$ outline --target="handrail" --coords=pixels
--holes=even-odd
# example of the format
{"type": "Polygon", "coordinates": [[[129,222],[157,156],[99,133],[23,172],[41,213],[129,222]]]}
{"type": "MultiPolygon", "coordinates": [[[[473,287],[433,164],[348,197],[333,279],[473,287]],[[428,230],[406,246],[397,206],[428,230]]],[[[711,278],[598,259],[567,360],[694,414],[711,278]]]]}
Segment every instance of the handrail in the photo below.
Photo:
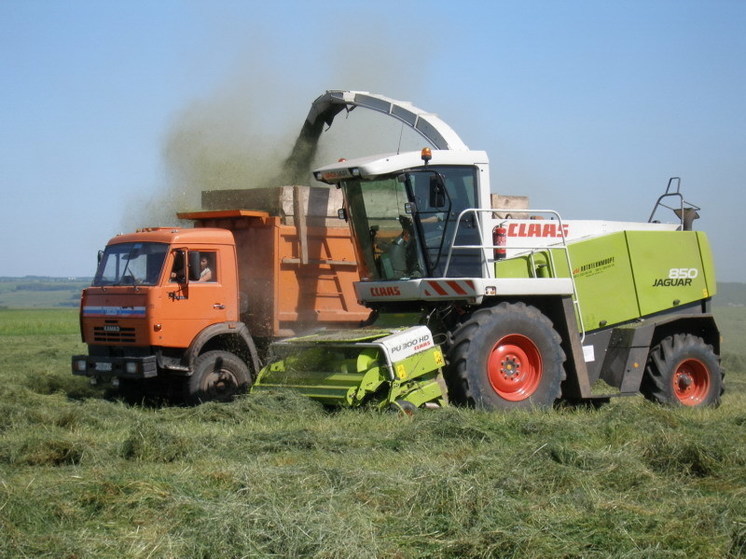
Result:
{"type": "MultiPolygon", "coordinates": [[[[483,237],[484,229],[483,214],[492,214],[502,212],[512,212],[515,208],[491,208],[487,209],[473,208],[468,208],[460,212],[450,241],[443,274],[447,278],[454,250],[459,250],[477,249],[483,252],[483,264],[485,272],[485,277],[498,277],[494,257],[484,257],[485,251],[493,251],[498,248],[507,250],[511,249],[510,244],[496,245],[492,242],[486,243],[483,237]],[[456,244],[456,240],[463,222],[463,218],[469,214],[473,214],[477,223],[480,245],[466,245],[456,244]]],[[[554,210],[540,209],[521,210],[522,213],[541,214],[551,215],[558,226],[559,239],[556,243],[514,246],[512,248],[524,251],[531,260],[531,272],[534,279],[543,279],[535,277],[534,262],[534,254],[538,252],[546,252],[550,264],[549,269],[552,278],[557,278],[557,270],[552,249],[559,249],[564,253],[572,289],[572,299],[580,329],[581,343],[585,340],[585,331],[576,284],[572,271],[573,270],[567,240],[559,213],[554,210]]],[[[510,222],[510,218],[495,220],[501,223],[510,222]]]]}
{"type": "Polygon", "coordinates": [[[648,219],[648,223],[654,223],[654,218],[659,206],[673,211],[680,221],[680,226],[682,230],[691,230],[693,221],[699,217],[698,212],[701,208],[685,200],[680,192],[681,182],[680,177],[671,177],[667,185],[666,190],[661,196],[659,196],[648,219]],[[677,198],[679,201],[675,208],[662,202],[667,198],[677,198]],[[673,191],[674,182],[677,190],[673,191]]]}

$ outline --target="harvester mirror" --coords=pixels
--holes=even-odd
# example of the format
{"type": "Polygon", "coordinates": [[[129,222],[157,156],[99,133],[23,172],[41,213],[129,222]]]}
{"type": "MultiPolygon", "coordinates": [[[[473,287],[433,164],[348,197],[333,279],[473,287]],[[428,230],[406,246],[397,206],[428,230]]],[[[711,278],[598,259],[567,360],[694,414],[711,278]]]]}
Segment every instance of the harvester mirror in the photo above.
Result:
{"type": "Polygon", "coordinates": [[[445,207],[447,203],[445,191],[445,186],[443,178],[440,174],[436,173],[430,176],[429,185],[429,204],[431,208],[441,208],[445,207]]]}

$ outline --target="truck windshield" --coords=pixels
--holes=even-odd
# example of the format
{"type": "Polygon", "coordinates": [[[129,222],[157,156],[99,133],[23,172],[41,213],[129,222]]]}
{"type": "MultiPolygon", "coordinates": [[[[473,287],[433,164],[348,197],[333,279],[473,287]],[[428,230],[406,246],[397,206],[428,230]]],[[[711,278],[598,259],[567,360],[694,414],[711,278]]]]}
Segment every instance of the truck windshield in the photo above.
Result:
{"type": "Polygon", "coordinates": [[[456,233],[456,245],[480,245],[474,215],[467,215],[457,224],[458,216],[464,209],[476,207],[476,169],[470,166],[459,167],[429,166],[393,176],[364,181],[352,180],[344,184],[350,221],[360,252],[359,257],[363,266],[363,277],[372,280],[393,280],[423,277],[476,277],[481,272],[481,250],[455,251],[446,271],[447,252],[456,233]],[[434,191],[438,184],[446,188],[442,193],[434,191]]]}
{"type": "Polygon", "coordinates": [[[169,245],[161,243],[121,243],[107,246],[100,261],[97,272],[93,281],[93,286],[132,285],[155,285],[159,280],[169,245]]]}

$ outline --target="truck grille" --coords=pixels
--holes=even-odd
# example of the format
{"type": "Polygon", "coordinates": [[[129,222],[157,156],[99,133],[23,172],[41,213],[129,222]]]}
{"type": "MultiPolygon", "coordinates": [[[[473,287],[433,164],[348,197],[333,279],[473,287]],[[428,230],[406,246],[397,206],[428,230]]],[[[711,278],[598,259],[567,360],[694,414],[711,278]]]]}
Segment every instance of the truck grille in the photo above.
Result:
{"type": "Polygon", "coordinates": [[[93,341],[101,343],[134,343],[136,340],[135,328],[127,327],[105,325],[103,326],[95,326],[93,329],[93,341]]]}

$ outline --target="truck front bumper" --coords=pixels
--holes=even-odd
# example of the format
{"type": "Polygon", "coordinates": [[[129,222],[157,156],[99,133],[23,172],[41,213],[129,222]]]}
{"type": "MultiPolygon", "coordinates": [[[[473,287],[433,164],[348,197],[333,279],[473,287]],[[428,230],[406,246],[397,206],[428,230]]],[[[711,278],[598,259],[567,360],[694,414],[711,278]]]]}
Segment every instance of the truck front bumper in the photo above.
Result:
{"type": "Polygon", "coordinates": [[[72,374],[77,375],[91,377],[106,381],[115,378],[142,379],[156,377],[158,373],[156,357],[153,355],[141,357],[111,357],[80,355],[74,355],[72,359],[72,374]]]}

